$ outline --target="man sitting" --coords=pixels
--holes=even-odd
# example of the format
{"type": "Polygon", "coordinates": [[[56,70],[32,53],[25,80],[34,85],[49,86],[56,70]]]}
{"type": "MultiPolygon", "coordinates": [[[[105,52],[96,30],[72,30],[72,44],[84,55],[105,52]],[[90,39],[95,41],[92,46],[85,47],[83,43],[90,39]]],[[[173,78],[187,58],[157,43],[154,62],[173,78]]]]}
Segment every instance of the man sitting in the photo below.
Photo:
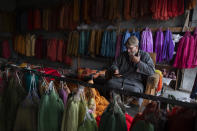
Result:
{"type": "MultiPolygon", "coordinates": [[[[155,73],[155,69],[154,64],[151,58],[148,53],[141,50],[139,50],[139,42],[136,36],[131,36],[128,40],[126,44],[127,51],[121,53],[118,58],[114,61],[110,69],[113,75],[111,79],[107,81],[106,86],[108,88],[117,89],[134,92],[141,93],[143,93],[144,89],[144,78],[148,78],[146,77],[152,75],[155,73]]],[[[138,101],[139,106],[141,106],[143,100],[141,97],[138,101]]]]}

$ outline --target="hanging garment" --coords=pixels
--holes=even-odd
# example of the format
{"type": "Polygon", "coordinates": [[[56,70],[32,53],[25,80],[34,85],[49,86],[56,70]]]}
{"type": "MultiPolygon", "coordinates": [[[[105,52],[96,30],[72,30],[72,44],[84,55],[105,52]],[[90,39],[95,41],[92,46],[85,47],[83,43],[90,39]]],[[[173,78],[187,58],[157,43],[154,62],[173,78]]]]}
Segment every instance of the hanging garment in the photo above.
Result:
{"type": "Polygon", "coordinates": [[[96,0],[95,4],[96,2],[95,6],[96,4],[96,10],[95,19],[97,22],[101,22],[103,19],[104,3],[104,0],[96,0]]]}
{"type": "MultiPolygon", "coordinates": [[[[32,74],[29,73],[25,73],[25,88],[27,92],[29,92],[32,85],[31,86],[32,83],[31,82],[33,78],[32,74]]],[[[35,76],[35,78],[34,82],[36,86],[35,88],[39,88],[38,87],[39,82],[38,84],[39,77],[37,76],[35,76]]]]}
{"type": "Polygon", "coordinates": [[[106,50],[107,44],[108,32],[106,31],[104,31],[102,39],[101,51],[100,55],[101,53],[101,56],[106,56],[106,50]]]}
{"type": "Polygon", "coordinates": [[[92,30],[90,36],[90,42],[89,40],[90,43],[89,44],[88,51],[91,57],[94,57],[95,55],[95,47],[96,49],[95,45],[96,47],[95,43],[95,39],[96,31],[94,30],[92,30]]]}
{"type": "Polygon", "coordinates": [[[84,55],[85,53],[85,31],[81,31],[80,34],[79,47],[79,53],[80,55],[84,55]]]}
{"type": "Polygon", "coordinates": [[[131,18],[130,13],[130,9],[131,5],[130,7],[131,1],[129,0],[124,0],[124,16],[125,20],[130,20],[131,18]]]}
{"type": "Polygon", "coordinates": [[[101,44],[102,38],[102,31],[97,31],[96,34],[95,42],[96,46],[96,55],[99,55],[100,53],[101,44]]]}
{"type": "Polygon", "coordinates": [[[123,52],[127,50],[126,47],[126,43],[128,39],[131,35],[128,30],[127,30],[124,35],[122,41],[121,52],[123,52]]]}
{"type": "Polygon", "coordinates": [[[134,18],[138,18],[140,14],[139,10],[140,6],[139,8],[140,1],[138,0],[132,0],[131,3],[131,12],[130,10],[131,14],[131,17],[134,18]]]}
{"type": "Polygon", "coordinates": [[[2,57],[6,58],[7,59],[11,57],[11,51],[8,40],[4,40],[2,43],[2,57]]]}
{"type": "Polygon", "coordinates": [[[86,113],[85,120],[84,121],[79,127],[77,131],[98,131],[98,129],[95,118],[94,117],[91,113],[87,112],[86,113]]]}
{"type": "Polygon", "coordinates": [[[142,33],[141,37],[140,46],[141,50],[145,51],[146,52],[151,52],[149,53],[153,52],[153,42],[152,33],[150,29],[148,28],[146,28],[142,33]]]}
{"type": "Polygon", "coordinates": [[[49,29],[49,9],[45,9],[43,10],[42,19],[42,25],[44,30],[48,31],[49,29]]]}
{"type": "Polygon", "coordinates": [[[121,49],[121,44],[122,38],[122,34],[120,34],[117,36],[117,40],[116,43],[117,41],[116,46],[116,50],[115,59],[120,55],[121,49]]]}
{"type": "Polygon", "coordinates": [[[174,49],[174,45],[172,39],[172,34],[170,30],[167,30],[165,34],[164,43],[163,42],[162,56],[162,60],[165,61],[170,61],[173,57],[174,49]]]}
{"type": "Polygon", "coordinates": [[[64,41],[62,40],[58,40],[57,54],[57,61],[62,62],[63,60],[63,49],[64,41]]]}
{"type": "MultiPolygon", "coordinates": [[[[89,6],[90,8],[90,4],[89,0],[83,0],[82,3],[82,9],[81,10],[83,19],[86,24],[90,24],[90,16],[87,14],[91,11],[88,10],[90,10],[89,6]]],[[[102,13],[102,15],[103,15],[103,14],[102,13]]]]}
{"type": "Polygon", "coordinates": [[[82,124],[86,113],[86,106],[85,101],[81,100],[80,97],[76,97],[75,95],[73,96],[71,96],[68,100],[66,107],[64,111],[62,123],[61,131],[77,131],[78,127],[82,124]]]}
{"type": "MultiPolygon", "coordinates": [[[[183,46],[182,55],[182,59],[181,57],[180,62],[181,68],[188,68],[187,63],[188,59],[189,59],[190,59],[190,58],[187,57],[190,57],[188,55],[190,51],[189,49],[190,45],[190,43],[193,43],[194,41],[193,35],[192,37],[190,33],[191,32],[186,32],[184,36],[185,37],[185,41],[183,46]]],[[[192,57],[191,60],[192,59],[193,59],[192,57]]]]}
{"type": "Polygon", "coordinates": [[[14,78],[14,76],[10,78],[9,81],[8,87],[5,88],[4,93],[2,99],[3,107],[1,111],[2,115],[2,119],[0,117],[1,123],[0,121],[2,127],[0,127],[1,130],[4,131],[13,131],[14,124],[17,112],[18,107],[19,105],[24,99],[26,95],[26,93],[24,89],[21,84],[21,82],[19,85],[19,80],[17,80],[16,75],[14,78]]]}
{"type": "Polygon", "coordinates": [[[116,54],[115,50],[116,52],[116,32],[114,31],[112,31],[110,35],[112,36],[110,36],[111,40],[110,38],[110,44],[108,45],[110,45],[109,49],[111,49],[109,55],[110,53],[109,57],[115,57],[115,52],[116,54]]]}
{"type": "Polygon", "coordinates": [[[147,122],[143,120],[140,120],[136,122],[131,129],[131,131],[154,131],[154,126],[149,122],[147,122]]]}
{"type": "Polygon", "coordinates": [[[193,62],[193,66],[197,66],[197,28],[195,28],[194,33],[193,37],[194,35],[194,46],[195,48],[194,51],[195,49],[194,53],[195,51],[193,62]]]}
{"type": "Polygon", "coordinates": [[[45,94],[41,97],[41,100],[39,108],[38,119],[38,131],[45,131],[50,130],[59,131],[61,128],[62,117],[64,109],[64,105],[62,101],[59,97],[57,93],[56,93],[54,89],[53,84],[54,83],[50,82],[49,87],[49,92],[45,94]]]}
{"type": "Polygon", "coordinates": [[[54,39],[48,40],[47,50],[47,54],[48,58],[52,61],[56,61],[57,57],[57,39],[53,38],[54,39]]]}
{"type": "Polygon", "coordinates": [[[35,35],[31,35],[31,56],[35,56],[35,46],[36,36],[35,35]]]}
{"type": "Polygon", "coordinates": [[[28,18],[28,15],[26,11],[24,12],[22,12],[20,16],[20,22],[21,26],[19,27],[21,27],[20,31],[22,32],[26,32],[28,28],[28,20],[27,22],[28,18]]]}
{"type": "Polygon", "coordinates": [[[162,54],[163,55],[162,51],[164,46],[163,47],[164,37],[163,32],[160,28],[156,33],[155,38],[155,46],[154,51],[156,54],[156,61],[158,62],[162,62],[162,56],[163,58],[162,54]]]}
{"type": "Polygon", "coordinates": [[[36,81],[35,80],[35,76],[34,74],[31,80],[30,89],[28,94],[25,99],[20,105],[17,111],[16,120],[15,119],[14,131],[20,131],[24,130],[31,131],[37,131],[37,122],[38,118],[37,117],[38,111],[38,107],[40,100],[37,93],[36,81]]]}
{"type": "Polygon", "coordinates": [[[20,42],[21,46],[21,54],[24,55],[25,55],[26,51],[26,45],[25,40],[25,36],[22,36],[21,43],[20,42]]]}
{"type": "Polygon", "coordinates": [[[194,38],[193,36],[190,36],[190,40],[188,46],[188,51],[185,65],[185,68],[192,68],[196,67],[193,65],[193,61],[195,56],[194,57],[195,53],[195,46],[196,48],[194,38]]]}
{"type": "Polygon", "coordinates": [[[139,15],[142,16],[150,15],[151,13],[150,6],[151,8],[151,2],[149,1],[140,0],[139,2],[139,6],[138,4],[140,11],[139,15]]]}
{"type": "Polygon", "coordinates": [[[28,12],[28,21],[27,19],[28,23],[27,21],[28,25],[28,30],[32,30],[33,28],[33,11],[30,9],[28,12]]]}
{"type": "Polygon", "coordinates": [[[42,49],[43,51],[42,43],[43,39],[42,36],[41,36],[37,37],[37,38],[35,42],[35,57],[39,59],[43,58],[42,57],[42,49]]]}
{"type": "Polygon", "coordinates": [[[70,92],[70,91],[68,87],[67,88],[67,84],[66,86],[62,81],[62,86],[58,91],[59,95],[62,100],[64,104],[65,107],[67,103],[68,94],[69,96],[70,92]]]}
{"type": "Polygon", "coordinates": [[[99,131],[127,131],[127,128],[125,116],[123,112],[122,111],[122,110],[118,104],[116,99],[114,95],[114,99],[113,97],[114,100],[112,104],[111,102],[109,105],[103,114],[102,113],[101,119],[99,125],[99,131]]]}
{"type": "Polygon", "coordinates": [[[25,52],[26,56],[31,56],[31,38],[30,34],[27,34],[25,38],[26,48],[26,54],[25,52]]]}
{"type": "Polygon", "coordinates": [[[39,9],[35,9],[33,12],[33,19],[34,17],[33,21],[34,29],[41,29],[41,11],[39,9]]]}

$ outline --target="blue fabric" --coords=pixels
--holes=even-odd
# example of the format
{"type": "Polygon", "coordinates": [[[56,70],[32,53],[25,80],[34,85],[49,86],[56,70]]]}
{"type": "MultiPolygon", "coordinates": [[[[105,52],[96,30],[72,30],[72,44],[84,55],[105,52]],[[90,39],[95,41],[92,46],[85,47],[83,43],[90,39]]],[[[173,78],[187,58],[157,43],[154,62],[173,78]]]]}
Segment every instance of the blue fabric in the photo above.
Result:
{"type": "Polygon", "coordinates": [[[101,50],[101,56],[105,56],[106,53],[105,52],[106,45],[107,37],[107,31],[104,31],[102,39],[101,50]]]}
{"type": "Polygon", "coordinates": [[[90,35],[90,31],[86,31],[88,32],[85,32],[85,53],[84,51],[85,55],[90,55],[88,53],[89,39],[90,35]]]}
{"type": "Polygon", "coordinates": [[[123,52],[127,50],[126,47],[126,43],[128,39],[131,35],[128,30],[124,33],[126,34],[123,36],[121,49],[122,49],[121,52],[123,52]]]}
{"type": "Polygon", "coordinates": [[[110,57],[115,57],[116,49],[116,32],[114,30],[111,34],[111,39],[112,37],[111,42],[111,47],[112,51],[110,57]]]}
{"type": "Polygon", "coordinates": [[[84,55],[85,53],[85,45],[86,47],[85,42],[85,33],[86,32],[82,31],[80,33],[79,48],[79,54],[84,55]]]}

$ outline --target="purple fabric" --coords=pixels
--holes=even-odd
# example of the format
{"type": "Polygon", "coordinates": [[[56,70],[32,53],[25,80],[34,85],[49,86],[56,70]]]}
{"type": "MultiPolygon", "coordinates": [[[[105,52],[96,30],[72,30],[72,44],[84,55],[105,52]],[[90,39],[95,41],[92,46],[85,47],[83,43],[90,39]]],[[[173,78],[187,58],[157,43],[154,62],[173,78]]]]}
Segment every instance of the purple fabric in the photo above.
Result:
{"type": "Polygon", "coordinates": [[[163,61],[169,61],[173,58],[174,46],[172,39],[172,34],[170,30],[167,30],[165,34],[165,37],[163,45],[162,58],[163,61]]]}
{"type": "Polygon", "coordinates": [[[140,44],[141,43],[140,47],[142,48],[140,49],[146,52],[153,52],[153,42],[152,33],[150,29],[148,28],[146,28],[142,33],[141,40],[140,44]]]}
{"type": "Polygon", "coordinates": [[[62,100],[63,100],[64,106],[66,106],[68,94],[67,93],[62,87],[60,90],[59,88],[59,95],[62,100]]]}
{"type": "Polygon", "coordinates": [[[120,55],[121,46],[122,36],[121,34],[117,36],[116,50],[115,59],[120,55]]]}
{"type": "Polygon", "coordinates": [[[162,49],[163,45],[164,37],[163,33],[161,29],[160,29],[156,32],[155,39],[155,46],[154,51],[156,54],[156,60],[157,62],[161,62],[162,60],[162,49]]]}

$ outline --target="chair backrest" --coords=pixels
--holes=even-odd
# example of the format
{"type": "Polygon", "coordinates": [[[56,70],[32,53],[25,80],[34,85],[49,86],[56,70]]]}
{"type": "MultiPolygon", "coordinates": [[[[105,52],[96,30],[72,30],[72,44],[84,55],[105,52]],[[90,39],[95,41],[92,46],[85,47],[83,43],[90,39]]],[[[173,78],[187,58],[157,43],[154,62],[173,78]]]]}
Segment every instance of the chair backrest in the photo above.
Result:
{"type": "Polygon", "coordinates": [[[156,64],[156,53],[149,53],[149,54],[153,61],[154,65],[156,64]]]}

